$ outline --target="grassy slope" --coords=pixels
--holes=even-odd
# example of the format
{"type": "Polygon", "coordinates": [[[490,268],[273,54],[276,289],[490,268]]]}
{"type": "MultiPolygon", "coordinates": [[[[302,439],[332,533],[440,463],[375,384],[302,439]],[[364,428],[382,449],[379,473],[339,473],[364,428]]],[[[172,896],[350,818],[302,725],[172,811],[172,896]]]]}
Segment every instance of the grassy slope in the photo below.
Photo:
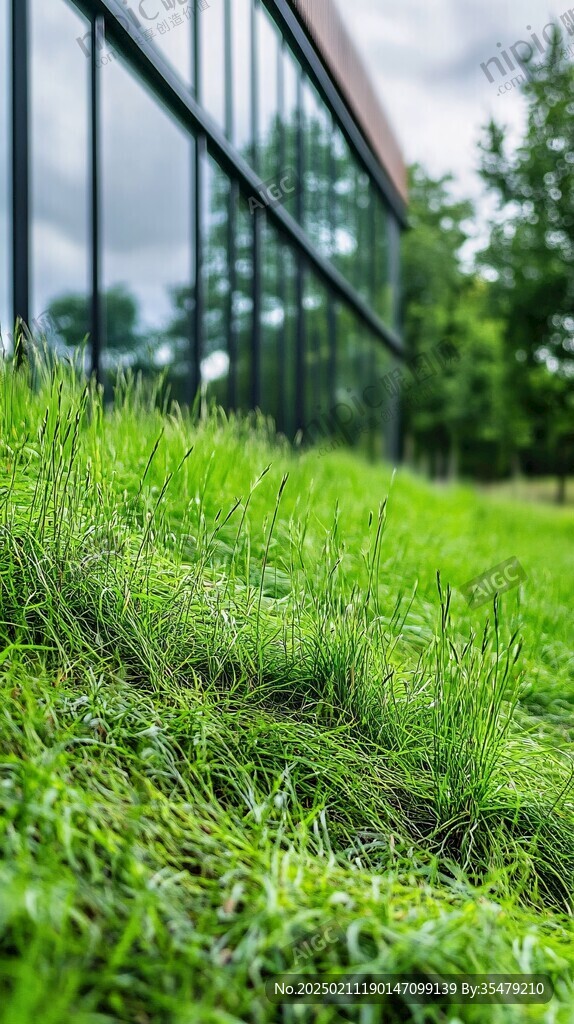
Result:
{"type": "Polygon", "coordinates": [[[61,370],[31,393],[25,376],[3,371],[0,387],[0,1021],[6,1024],[81,1022],[380,1021],[571,1021],[574,995],[570,899],[574,874],[574,826],[571,777],[574,690],[573,629],[570,608],[574,555],[572,512],[479,499],[469,489],[439,490],[345,455],[296,457],[268,437],[264,423],[242,424],[212,417],[197,429],[177,413],[166,416],[133,385],[105,416],[95,395],[61,370]],[[558,994],[549,1006],[431,1007],[310,1008],[302,1015],[270,1005],[261,985],[292,964],[291,945],[336,919],[338,935],[307,963],[315,971],[368,963],[376,972],[549,971],[558,994]],[[523,562],[529,581],[493,606],[471,611],[453,588],[514,554],[523,562]]]}

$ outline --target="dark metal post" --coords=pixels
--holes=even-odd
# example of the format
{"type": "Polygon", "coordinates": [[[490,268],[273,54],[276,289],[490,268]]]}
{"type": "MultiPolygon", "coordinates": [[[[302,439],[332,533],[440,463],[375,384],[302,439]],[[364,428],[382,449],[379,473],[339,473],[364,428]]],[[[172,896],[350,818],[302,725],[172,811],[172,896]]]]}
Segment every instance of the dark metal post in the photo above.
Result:
{"type": "Polygon", "coordinates": [[[28,0],[12,0],[11,10],[12,60],[12,239],[13,311],[14,320],[19,317],[28,325],[30,317],[30,261],[29,182],[29,123],[28,0]]]}
{"type": "Polygon", "coordinates": [[[98,380],[101,380],[101,357],[103,337],[103,315],[101,285],[101,214],[100,169],[101,138],[100,125],[100,80],[98,66],[98,41],[105,31],[104,19],[97,15],[91,22],[92,39],[90,69],[90,153],[91,175],[91,254],[90,258],[91,284],[91,339],[92,371],[98,380]]]}
{"type": "Polygon", "coordinates": [[[253,311],[252,334],[252,394],[251,399],[253,408],[259,407],[261,400],[261,303],[262,281],[262,234],[264,213],[257,208],[253,215],[253,270],[252,293],[253,311]]]}
{"type": "Polygon", "coordinates": [[[252,136],[251,155],[251,162],[252,166],[256,171],[260,170],[259,165],[259,140],[258,135],[259,131],[258,116],[258,87],[259,83],[258,68],[258,43],[257,18],[259,7],[258,0],[253,0],[251,7],[251,101],[251,132],[252,136]]]}
{"type": "MultiPolygon", "coordinates": [[[[304,276],[303,257],[301,252],[296,252],[296,302],[297,306],[296,351],[296,430],[304,430],[306,413],[305,402],[305,325],[304,296],[304,276]]],[[[303,139],[303,92],[302,73],[297,75],[297,111],[296,118],[297,130],[296,145],[297,149],[296,160],[297,179],[299,184],[296,195],[296,218],[299,224],[302,224],[304,214],[303,193],[304,160],[303,139]]]]}
{"type": "Polygon", "coordinates": [[[192,354],[192,371],[191,392],[194,399],[201,386],[201,362],[203,351],[205,286],[204,285],[204,246],[206,242],[204,227],[205,166],[207,158],[207,141],[205,135],[199,135],[195,147],[195,203],[194,224],[195,232],[194,247],[195,251],[194,312],[194,342],[192,354]]]}
{"type": "Polygon", "coordinates": [[[231,0],[225,0],[224,12],[225,54],[225,122],[227,138],[232,142],[234,138],[233,97],[233,62],[232,39],[232,7],[231,0]]]}
{"type": "Polygon", "coordinates": [[[237,278],[237,249],[236,245],[237,215],[240,199],[240,191],[237,181],[231,180],[229,190],[228,235],[227,241],[228,247],[229,292],[226,315],[228,332],[228,353],[230,362],[229,369],[228,396],[229,404],[231,409],[236,409],[238,405],[238,376],[237,372],[238,352],[238,338],[236,308],[237,278]]]}

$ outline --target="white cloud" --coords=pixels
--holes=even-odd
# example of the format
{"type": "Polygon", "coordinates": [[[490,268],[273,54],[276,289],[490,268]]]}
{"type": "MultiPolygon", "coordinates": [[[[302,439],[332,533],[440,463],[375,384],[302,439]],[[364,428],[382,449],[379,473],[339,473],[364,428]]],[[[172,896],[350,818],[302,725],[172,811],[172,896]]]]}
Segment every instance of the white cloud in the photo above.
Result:
{"type": "Polygon", "coordinates": [[[452,172],[458,179],[457,192],[476,197],[482,203],[482,187],[476,172],[478,164],[477,144],[481,128],[492,116],[507,127],[511,143],[516,144],[524,118],[524,102],[517,88],[499,97],[497,85],[489,83],[479,65],[521,39],[528,41],[534,32],[540,39],[543,28],[553,17],[556,22],[563,10],[561,5],[553,12],[540,0],[466,0],[463,5],[457,0],[402,0],[401,4],[383,5],[377,0],[335,0],[344,20],[362,55],[408,162],[419,161],[434,174],[452,172]]]}

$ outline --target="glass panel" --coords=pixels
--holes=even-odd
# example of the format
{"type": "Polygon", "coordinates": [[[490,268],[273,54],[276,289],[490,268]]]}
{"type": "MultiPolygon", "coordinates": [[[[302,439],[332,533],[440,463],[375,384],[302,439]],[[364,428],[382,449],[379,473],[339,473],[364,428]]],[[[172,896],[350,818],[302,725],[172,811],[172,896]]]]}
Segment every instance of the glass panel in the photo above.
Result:
{"type": "Polygon", "coordinates": [[[372,334],[360,322],[357,326],[357,344],[356,351],[358,386],[358,392],[354,399],[354,405],[358,420],[358,428],[357,445],[369,458],[374,458],[375,450],[375,416],[366,399],[372,400],[371,393],[366,390],[374,382],[375,368],[375,358],[374,354],[375,340],[372,334]]]}
{"type": "Polygon", "coordinates": [[[327,419],[332,402],[330,383],[330,344],[328,312],[328,293],[324,286],[311,271],[307,271],[305,278],[304,299],[303,303],[305,312],[305,351],[304,358],[305,398],[305,421],[309,435],[312,423],[319,421],[323,422],[327,419]]]}
{"type": "Polygon", "coordinates": [[[251,160],[252,132],[251,87],[251,10],[252,0],[232,0],[231,7],[233,82],[233,142],[246,159],[251,160]]]}
{"type": "MultiPolygon", "coordinates": [[[[360,351],[361,329],[352,311],[345,305],[338,303],[336,307],[337,335],[335,382],[335,401],[332,419],[334,437],[343,441],[347,444],[354,445],[358,443],[363,426],[360,401],[362,380],[360,370],[360,351]]],[[[368,380],[363,383],[363,387],[367,386],[368,380]]]]}
{"type": "Polygon", "coordinates": [[[281,249],[281,265],[280,286],[282,293],[284,320],[282,331],[282,372],[283,412],[284,416],[283,431],[289,438],[293,439],[298,425],[296,421],[297,336],[298,314],[296,280],[297,282],[297,257],[295,252],[286,242],[281,249]]]}
{"type": "Polygon", "coordinates": [[[280,262],[281,252],[277,231],[265,220],[262,230],[262,292],[261,315],[261,399],[260,403],[262,411],[273,416],[277,425],[282,427],[284,419],[280,345],[284,320],[283,303],[279,296],[281,266],[280,262]]]}
{"type": "Polygon", "coordinates": [[[376,270],[374,303],[376,311],[386,323],[390,324],[392,320],[392,292],[390,280],[389,223],[390,215],[387,206],[378,192],[375,198],[375,266],[376,270]]]}
{"type": "Polygon", "coordinates": [[[373,283],[373,268],[375,260],[375,252],[373,227],[374,223],[374,198],[371,191],[371,185],[369,177],[366,172],[359,171],[356,181],[357,185],[356,197],[357,201],[357,239],[358,243],[356,258],[356,286],[360,294],[366,302],[372,305],[374,300],[373,283]]]}
{"type": "Polygon", "coordinates": [[[340,443],[358,447],[370,458],[388,457],[396,424],[393,418],[396,412],[392,396],[396,383],[390,374],[393,364],[391,355],[378,338],[367,329],[347,306],[338,302],[336,309],[337,324],[336,379],[336,400],[333,410],[332,421],[335,439],[340,443]]]}
{"type": "Polygon", "coordinates": [[[392,327],[398,332],[400,329],[400,305],[399,301],[400,289],[400,259],[401,237],[399,225],[395,217],[390,214],[388,219],[389,235],[390,267],[390,300],[389,321],[392,327]]]}
{"type": "Polygon", "coordinates": [[[199,36],[200,55],[199,59],[200,75],[200,102],[223,131],[226,127],[225,95],[226,90],[225,31],[225,0],[212,0],[210,8],[202,13],[198,13],[197,21],[199,36]]]}
{"type": "Polygon", "coordinates": [[[31,144],[33,159],[31,163],[31,316],[38,326],[38,332],[63,351],[72,352],[80,346],[89,330],[88,303],[89,276],[88,113],[89,60],[77,40],[86,41],[88,23],[62,0],[49,4],[42,0],[31,0],[31,144]]]}
{"type": "Polygon", "coordinates": [[[191,85],[191,69],[192,65],[191,46],[193,29],[194,7],[198,18],[208,18],[210,7],[204,2],[191,2],[182,4],[182,0],[145,0],[145,3],[132,3],[128,15],[139,22],[141,36],[158,50],[162,58],[172,66],[187,85],[191,85]]]}
{"type": "Polygon", "coordinates": [[[395,449],[395,444],[399,429],[399,400],[393,398],[389,392],[394,390],[394,379],[391,374],[396,364],[396,360],[385,346],[376,337],[373,342],[374,368],[373,387],[367,387],[363,393],[363,400],[371,412],[373,419],[373,453],[375,458],[382,459],[389,459],[391,454],[395,449]]]}
{"type": "Polygon", "coordinates": [[[228,210],[230,199],[230,179],[212,159],[208,157],[205,178],[204,217],[205,247],[203,268],[205,279],[204,291],[205,301],[203,338],[204,342],[201,363],[202,388],[208,399],[212,399],[220,406],[229,407],[229,383],[230,367],[229,344],[230,291],[229,256],[228,248],[229,228],[228,210]]]}
{"type": "Polygon", "coordinates": [[[256,9],[257,70],[258,95],[257,156],[257,170],[263,180],[275,178],[280,170],[278,166],[280,149],[279,142],[280,127],[278,121],[278,82],[279,36],[278,29],[263,6],[258,1],[256,9]]]}
{"type": "Polygon", "coordinates": [[[351,151],[341,131],[337,128],[333,133],[332,150],[334,177],[334,214],[333,253],[332,259],[337,268],[352,281],[354,275],[353,268],[357,244],[355,186],[355,166],[351,151]]]}
{"type": "Polygon", "coordinates": [[[253,301],[252,296],[253,268],[253,218],[250,213],[245,199],[241,197],[236,214],[235,249],[235,291],[233,297],[233,310],[235,337],[237,350],[236,387],[236,401],[238,410],[246,411],[251,408],[252,384],[253,301]]]}
{"type": "Polygon", "coordinates": [[[190,398],[190,339],[186,336],[190,318],[191,245],[191,191],[192,141],[117,59],[102,77],[103,175],[103,273],[106,320],[106,346],[101,358],[107,375],[120,365],[151,373],[165,368],[174,398],[183,401],[190,398]]]}
{"type": "Polygon", "coordinates": [[[306,79],[303,84],[304,178],[304,198],[305,216],[304,221],[307,232],[322,253],[330,255],[332,246],[331,239],[330,213],[331,209],[330,196],[330,154],[332,129],[330,116],[318,93],[306,79]]]}
{"type": "MultiPolygon", "coordinates": [[[[285,48],[283,52],[283,146],[285,170],[292,173],[292,177],[296,180],[297,165],[299,112],[298,111],[298,84],[302,72],[299,64],[295,60],[290,50],[285,48]]],[[[287,195],[284,206],[292,216],[297,217],[298,204],[297,193],[293,192],[287,195]]],[[[296,191],[300,190],[301,182],[296,182],[296,191]]]]}
{"type": "Polygon", "coordinates": [[[9,184],[9,155],[10,151],[9,134],[9,71],[8,0],[0,0],[0,338],[5,350],[9,352],[11,343],[8,335],[12,333],[11,298],[9,292],[10,262],[9,184]]]}

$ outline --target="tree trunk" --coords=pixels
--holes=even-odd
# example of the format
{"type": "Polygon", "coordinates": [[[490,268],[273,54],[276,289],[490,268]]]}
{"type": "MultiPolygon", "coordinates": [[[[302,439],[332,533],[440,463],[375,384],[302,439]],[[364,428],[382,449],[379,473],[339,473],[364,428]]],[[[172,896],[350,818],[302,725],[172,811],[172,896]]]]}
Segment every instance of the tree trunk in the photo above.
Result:
{"type": "Polygon", "coordinates": [[[511,474],[514,481],[518,480],[521,476],[521,466],[519,453],[514,449],[511,455],[511,474]]]}
{"type": "Polygon", "coordinates": [[[565,473],[560,473],[557,478],[556,504],[563,505],[566,503],[567,489],[567,477],[565,473]]]}
{"type": "Polygon", "coordinates": [[[460,459],[460,448],[458,440],[455,436],[451,436],[448,455],[448,479],[451,483],[459,477],[460,459]]]}

